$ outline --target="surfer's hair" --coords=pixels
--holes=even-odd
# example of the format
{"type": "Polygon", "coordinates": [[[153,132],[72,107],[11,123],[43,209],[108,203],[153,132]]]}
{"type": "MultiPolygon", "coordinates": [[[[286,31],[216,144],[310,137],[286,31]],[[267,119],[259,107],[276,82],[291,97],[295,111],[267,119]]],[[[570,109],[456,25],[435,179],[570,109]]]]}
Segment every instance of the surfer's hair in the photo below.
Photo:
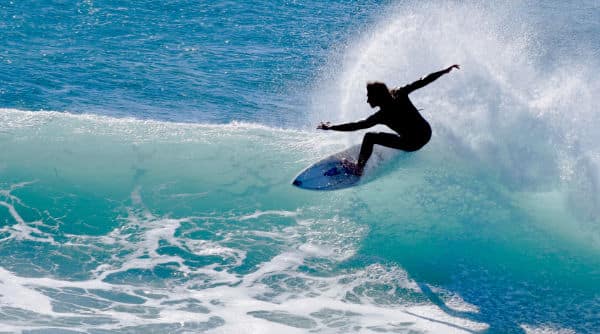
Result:
{"type": "Polygon", "coordinates": [[[384,83],[380,82],[368,82],[367,85],[367,91],[369,95],[370,96],[375,100],[379,101],[383,101],[387,100],[392,97],[388,88],[384,83]]]}

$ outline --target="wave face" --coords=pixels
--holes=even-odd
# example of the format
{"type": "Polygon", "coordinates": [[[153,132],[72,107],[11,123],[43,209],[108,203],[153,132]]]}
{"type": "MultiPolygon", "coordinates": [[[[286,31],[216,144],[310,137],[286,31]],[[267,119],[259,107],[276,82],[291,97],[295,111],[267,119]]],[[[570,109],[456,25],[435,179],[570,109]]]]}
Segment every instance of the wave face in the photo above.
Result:
{"type": "MultiPolygon", "coordinates": [[[[256,63],[257,71],[217,57],[217,64],[196,62],[193,44],[162,50],[165,35],[179,31],[166,19],[133,37],[130,56],[150,50],[176,68],[143,74],[135,64],[153,59],[116,59],[108,66],[88,60],[118,77],[113,81],[78,79],[87,72],[52,53],[56,67],[33,84],[24,79],[0,91],[0,114],[0,331],[32,333],[190,333],[376,333],[595,333],[600,326],[600,197],[598,114],[594,98],[600,95],[598,80],[598,15],[595,2],[583,2],[575,9],[561,3],[510,2],[501,4],[407,3],[378,7],[367,1],[361,7],[381,10],[366,28],[355,28],[356,36],[330,50],[330,61],[315,65],[324,49],[294,40],[309,24],[295,26],[291,10],[280,17],[294,33],[280,40],[275,49],[257,47],[249,53],[263,60],[297,45],[314,57],[286,59],[283,63],[256,63]],[[434,139],[420,152],[397,155],[388,165],[376,168],[365,185],[337,192],[307,192],[289,185],[294,175],[313,161],[360,141],[362,133],[347,135],[301,130],[303,124],[321,121],[325,105],[332,121],[347,121],[367,116],[364,82],[377,79],[397,86],[454,62],[464,66],[410,96],[433,126],[434,139]],[[193,63],[201,72],[185,72],[183,85],[207,90],[160,93],[152,83],[174,80],[193,63]],[[298,72],[285,84],[281,67],[317,71],[317,79],[298,72]],[[127,78],[147,75],[150,90],[142,90],[127,78]],[[27,111],[39,109],[74,110],[81,114],[27,111]],[[273,87],[305,87],[293,95],[273,87]],[[220,121],[228,124],[179,123],[166,121],[220,121]],[[281,107],[298,115],[280,115],[272,110],[281,107]],[[218,68],[240,72],[210,76],[218,68]],[[201,100],[200,111],[182,107],[201,100]],[[258,83],[263,76],[274,78],[266,87],[258,83]],[[237,83],[250,78],[231,99],[237,83]],[[209,85],[224,79],[223,88],[209,85]]],[[[89,37],[139,21],[144,11],[128,11],[113,3],[96,11],[93,1],[83,1],[80,7],[91,21],[62,28],[92,27],[89,37]],[[105,25],[111,17],[122,25],[105,25]]],[[[215,20],[229,7],[232,20],[214,34],[234,35],[232,49],[243,39],[266,44],[281,33],[275,21],[261,36],[237,34],[238,24],[253,15],[237,3],[202,14],[215,20]]],[[[25,53],[25,43],[0,56],[4,78],[25,78],[44,67],[36,52],[25,53]]],[[[36,25],[24,25],[31,29],[15,35],[2,34],[8,45],[17,46],[23,36],[36,45],[36,25]]],[[[329,31],[323,19],[349,9],[338,3],[335,10],[321,16],[301,6],[315,25],[329,31]]],[[[120,40],[104,39],[81,39],[95,50],[122,47],[120,40]]],[[[232,50],[209,38],[212,55],[232,50]]],[[[17,15],[0,29],[28,21],[17,15]]],[[[323,36],[314,43],[340,43],[323,36]]],[[[280,4],[260,10],[280,12],[280,4]]]]}
{"type": "Polygon", "coordinates": [[[200,125],[73,115],[60,113],[1,110],[0,147],[4,155],[0,169],[0,250],[3,256],[0,284],[3,328],[7,330],[74,328],[92,333],[113,330],[171,332],[245,332],[316,331],[320,332],[403,331],[459,332],[488,329],[500,332],[547,330],[591,331],[597,325],[598,263],[597,233],[592,230],[585,234],[560,188],[517,191],[479,161],[464,160],[454,153],[437,152],[440,144],[413,156],[396,159],[383,176],[357,188],[333,193],[307,192],[290,186],[291,176],[318,157],[343,148],[346,143],[326,135],[274,129],[252,124],[200,125]]]}

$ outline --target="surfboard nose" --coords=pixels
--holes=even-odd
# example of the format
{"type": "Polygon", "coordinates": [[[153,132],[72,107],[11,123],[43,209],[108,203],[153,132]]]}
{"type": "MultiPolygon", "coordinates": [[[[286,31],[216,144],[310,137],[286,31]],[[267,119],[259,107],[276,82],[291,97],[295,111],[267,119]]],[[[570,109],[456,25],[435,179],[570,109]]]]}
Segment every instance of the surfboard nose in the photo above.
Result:
{"type": "Polygon", "coordinates": [[[293,185],[300,187],[302,185],[302,181],[301,181],[297,179],[293,181],[293,185]]]}

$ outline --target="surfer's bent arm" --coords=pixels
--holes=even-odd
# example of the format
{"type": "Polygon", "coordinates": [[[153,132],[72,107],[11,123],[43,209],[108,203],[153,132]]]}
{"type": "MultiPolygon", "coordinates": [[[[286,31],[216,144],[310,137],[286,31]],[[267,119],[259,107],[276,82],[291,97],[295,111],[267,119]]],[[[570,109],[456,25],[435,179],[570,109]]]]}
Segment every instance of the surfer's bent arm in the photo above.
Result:
{"type": "Polygon", "coordinates": [[[441,71],[432,73],[404,87],[403,88],[407,94],[415,90],[423,87],[431,83],[436,80],[443,75],[448,73],[454,68],[458,69],[461,67],[458,65],[453,65],[441,71]]]}
{"type": "Polygon", "coordinates": [[[377,117],[373,115],[365,119],[360,121],[335,125],[331,125],[327,122],[328,123],[321,123],[318,127],[318,129],[328,130],[341,131],[352,131],[369,128],[378,124],[377,117]]]}

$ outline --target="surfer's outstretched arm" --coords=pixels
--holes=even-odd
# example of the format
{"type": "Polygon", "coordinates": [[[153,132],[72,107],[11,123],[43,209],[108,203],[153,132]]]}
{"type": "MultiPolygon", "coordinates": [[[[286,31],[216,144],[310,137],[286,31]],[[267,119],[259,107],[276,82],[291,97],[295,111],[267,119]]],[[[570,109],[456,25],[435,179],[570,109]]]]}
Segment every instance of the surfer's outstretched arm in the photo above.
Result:
{"type": "Polygon", "coordinates": [[[407,94],[415,90],[423,87],[429,84],[437,79],[443,75],[449,73],[452,69],[457,68],[455,69],[460,69],[459,65],[455,64],[443,70],[436,72],[430,74],[410,84],[403,87],[402,88],[407,94]]]}
{"type": "Polygon", "coordinates": [[[324,122],[320,123],[317,129],[327,130],[344,131],[352,131],[369,128],[378,124],[376,113],[366,119],[360,121],[336,125],[332,125],[328,122],[324,122]]]}

